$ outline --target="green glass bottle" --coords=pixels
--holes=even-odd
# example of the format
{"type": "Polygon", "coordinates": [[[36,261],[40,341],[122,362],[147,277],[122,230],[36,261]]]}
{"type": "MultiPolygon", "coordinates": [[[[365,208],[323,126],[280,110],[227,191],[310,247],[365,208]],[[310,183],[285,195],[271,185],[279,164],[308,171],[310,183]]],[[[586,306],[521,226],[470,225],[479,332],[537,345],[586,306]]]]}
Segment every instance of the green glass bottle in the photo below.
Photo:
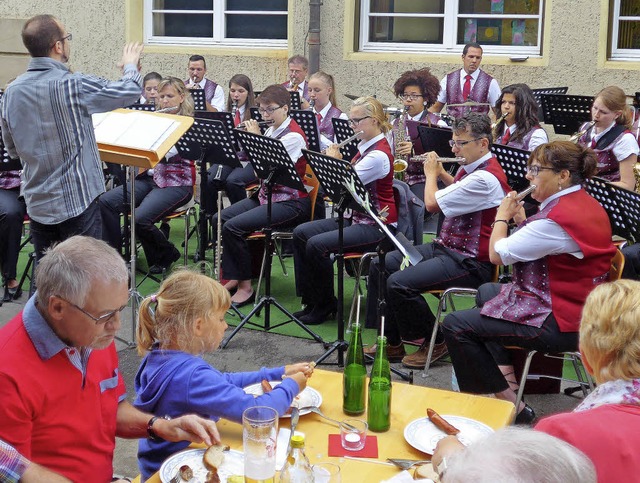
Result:
{"type": "Polygon", "coordinates": [[[390,367],[387,355],[386,348],[387,342],[384,336],[377,337],[377,349],[374,360],[370,378],[368,394],[368,407],[367,418],[368,426],[371,431],[382,432],[389,430],[390,426],[391,402],[391,387],[390,367]]]}
{"type": "Polygon", "coordinates": [[[367,372],[364,361],[364,352],[363,348],[360,324],[356,322],[352,326],[351,335],[348,348],[343,377],[343,411],[349,415],[359,415],[365,412],[365,403],[366,381],[367,372]]]}

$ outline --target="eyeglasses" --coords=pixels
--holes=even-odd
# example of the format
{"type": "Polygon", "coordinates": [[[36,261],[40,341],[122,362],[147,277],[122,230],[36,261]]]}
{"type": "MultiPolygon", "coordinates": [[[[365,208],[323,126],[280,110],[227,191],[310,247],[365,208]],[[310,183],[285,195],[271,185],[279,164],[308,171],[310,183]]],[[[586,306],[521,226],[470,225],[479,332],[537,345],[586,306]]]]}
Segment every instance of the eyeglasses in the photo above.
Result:
{"type": "Polygon", "coordinates": [[[416,94],[402,94],[398,96],[398,98],[404,101],[409,101],[411,102],[418,99],[423,97],[422,95],[416,94]]]}
{"type": "Polygon", "coordinates": [[[527,173],[531,174],[533,177],[538,176],[540,171],[545,170],[555,171],[554,168],[539,166],[541,165],[530,165],[527,169],[527,173]]]}
{"type": "Polygon", "coordinates": [[[94,316],[81,307],[66,299],[58,295],[55,296],[66,302],[81,312],[85,315],[90,318],[97,324],[105,324],[113,321],[116,315],[122,312],[128,306],[128,302],[121,307],[117,309],[111,311],[98,317],[94,316]]]}
{"type": "Polygon", "coordinates": [[[283,107],[284,106],[279,106],[277,107],[270,107],[263,109],[264,108],[259,108],[258,111],[260,114],[264,114],[267,113],[271,114],[277,110],[283,107]]]}
{"type": "MultiPolygon", "coordinates": [[[[59,41],[64,43],[65,40],[71,41],[73,37],[71,33],[68,33],[67,35],[56,41],[56,43],[59,41]]],[[[55,43],[54,43],[52,47],[55,46],[55,43]]]]}
{"type": "Polygon", "coordinates": [[[349,119],[348,121],[350,125],[354,126],[358,124],[365,119],[372,117],[370,116],[366,116],[361,118],[357,118],[349,119]]]}
{"type": "Polygon", "coordinates": [[[465,141],[455,140],[449,140],[448,142],[451,148],[455,147],[461,148],[470,143],[478,140],[481,138],[476,138],[474,139],[465,141]]]}

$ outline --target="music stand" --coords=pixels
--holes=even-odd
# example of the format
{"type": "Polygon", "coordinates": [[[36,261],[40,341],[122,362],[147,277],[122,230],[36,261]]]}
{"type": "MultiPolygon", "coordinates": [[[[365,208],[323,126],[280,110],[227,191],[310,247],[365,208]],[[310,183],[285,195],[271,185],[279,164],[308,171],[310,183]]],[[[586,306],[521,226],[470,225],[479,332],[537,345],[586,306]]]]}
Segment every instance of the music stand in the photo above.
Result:
{"type": "Polygon", "coordinates": [[[634,242],[640,240],[640,195],[634,192],[626,190],[610,183],[602,178],[594,177],[587,180],[584,186],[587,192],[597,200],[603,207],[608,214],[613,234],[634,242]]]}
{"type": "Polygon", "coordinates": [[[155,105],[153,104],[149,104],[135,103],[125,107],[125,109],[128,109],[141,111],[154,112],[155,110],[155,105]]]}
{"type": "Polygon", "coordinates": [[[278,184],[302,191],[305,187],[288,153],[280,140],[255,134],[250,132],[236,130],[237,135],[246,152],[258,178],[262,179],[265,184],[267,193],[267,217],[265,227],[262,231],[265,236],[265,294],[226,339],[222,342],[221,347],[225,348],[229,342],[242,328],[247,323],[257,327],[258,325],[249,320],[265,307],[264,329],[268,331],[291,322],[294,322],[318,342],[324,343],[323,339],[300,321],[271,295],[272,239],[272,205],[271,194],[273,185],[278,184]],[[272,304],[290,319],[285,322],[271,326],[270,319],[270,309],[272,304]]]}
{"type": "Polygon", "coordinates": [[[194,102],[194,107],[195,111],[207,111],[205,93],[204,89],[200,88],[196,88],[194,89],[189,89],[194,102]]]}
{"type": "Polygon", "coordinates": [[[499,163],[502,167],[507,177],[507,181],[511,189],[519,192],[527,188],[530,184],[526,177],[528,170],[527,162],[530,156],[530,151],[493,143],[491,150],[496,157],[499,163]]]}
{"type": "Polygon", "coordinates": [[[550,88],[546,88],[532,89],[533,96],[537,103],[538,107],[538,118],[540,122],[545,122],[544,110],[542,108],[542,97],[547,94],[558,94],[563,95],[567,93],[569,87],[552,87],[550,88]]]}
{"type": "MultiPolygon", "coordinates": [[[[337,143],[339,144],[355,134],[354,133],[349,121],[336,117],[331,119],[337,143]]],[[[344,160],[352,160],[358,150],[359,140],[355,139],[349,143],[342,147],[340,150],[344,160]]]]}
{"type": "Polygon", "coordinates": [[[196,112],[194,116],[195,118],[208,119],[222,122],[227,130],[227,133],[233,142],[236,148],[236,151],[240,151],[240,147],[234,131],[235,127],[235,122],[230,112],[218,111],[220,112],[210,112],[207,111],[203,112],[196,112]]]}
{"type": "Polygon", "coordinates": [[[301,110],[302,106],[300,94],[298,91],[290,91],[290,109],[293,110],[301,110]]]}
{"type": "Polygon", "coordinates": [[[316,116],[312,110],[296,110],[292,109],[290,112],[290,117],[294,119],[299,125],[307,137],[307,143],[310,151],[320,152],[320,147],[319,128],[316,116]]]}
{"type": "MultiPolygon", "coordinates": [[[[260,123],[264,121],[264,120],[257,107],[251,107],[250,110],[251,118],[255,120],[260,123]]],[[[260,129],[263,135],[264,134],[268,128],[266,125],[262,125],[261,124],[260,129]]]]}
{"type": "Polygon", "coordinates": [[[545,123],[552,124],[556,134],[563,134],[570,135],[575,133],[579,128],[582,123],[591,121],[591,108],[595,98],[592,96],[585,96],[550,94],[546,94],[542,96],[542,106],[544,115],[545,123]]]}

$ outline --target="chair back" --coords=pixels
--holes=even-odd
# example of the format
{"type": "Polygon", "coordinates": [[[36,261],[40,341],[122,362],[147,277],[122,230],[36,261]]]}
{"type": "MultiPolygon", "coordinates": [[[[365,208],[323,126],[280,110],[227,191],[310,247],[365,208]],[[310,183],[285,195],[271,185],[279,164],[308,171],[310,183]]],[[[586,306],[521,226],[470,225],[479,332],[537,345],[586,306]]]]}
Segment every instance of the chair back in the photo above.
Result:
{"type": "Polygon", "coordinates": [[[310,220],[313,221],[315,214],[315,207],[319,189],[320,184],[311,167],[307,162],[306,171],[304,177],[304,184],[310,187],[309,196],[311,204],[311,216],[310,220]]]}
{"type": "Polygon", "coordinates": [[[625,263],[624,257],[620,249],[616,248],[616,252],[611,260],[611,264],[609,272],[609,281],[612,282],[620,279],[621,278],[625,263]]]}
{"type": "Polygon", "coordinates": [[[397,223],[397,230],[405,235],[414,245],[418,245],[422,244],[423,234],[424,208],[424,203],[414,195],[407,184],[400,180],[394,179],[393,184],[394,199],[398,218],[397,223]]]}

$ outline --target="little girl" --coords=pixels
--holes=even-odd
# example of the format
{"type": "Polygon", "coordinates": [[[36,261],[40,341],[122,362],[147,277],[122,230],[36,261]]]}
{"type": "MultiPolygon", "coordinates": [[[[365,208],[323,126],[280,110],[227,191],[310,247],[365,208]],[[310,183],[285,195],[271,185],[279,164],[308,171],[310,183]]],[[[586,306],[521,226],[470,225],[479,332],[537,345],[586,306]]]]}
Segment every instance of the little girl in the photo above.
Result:
{"type": "MultiPolygon", "coordinates": [[[[216,281],[204,275],[186,270],[180,270],[167,278],[162,284],[157,294],[143,300],[140,307],[137,341],[138,352],[145,355],[135,379],[136,398],[133,405],[158,416],[173,417],[188,413],[195,413],[216,421],[221,417],[241,423],[243,410],[253,406],[269,406],[284,414],[297,394],[306,387],[306,382],[314,370],[308,362],[270,369],[264,367],[258,371],[241,373],[221,373],[201,358],[200,354],[217,349],[227,326],[224,317],[231,304],[229,292],[216,281]],[[242,388],[264,380],[280,380],[289,375],[269,393],[256,397],[245,393],[242,388]]],[[[140,440],[138,453],[139,465],[144,481],[160,468],[162,462],[170,455],[187,447],[189,442],[175,443],[148,438],[140,440]]]]}

